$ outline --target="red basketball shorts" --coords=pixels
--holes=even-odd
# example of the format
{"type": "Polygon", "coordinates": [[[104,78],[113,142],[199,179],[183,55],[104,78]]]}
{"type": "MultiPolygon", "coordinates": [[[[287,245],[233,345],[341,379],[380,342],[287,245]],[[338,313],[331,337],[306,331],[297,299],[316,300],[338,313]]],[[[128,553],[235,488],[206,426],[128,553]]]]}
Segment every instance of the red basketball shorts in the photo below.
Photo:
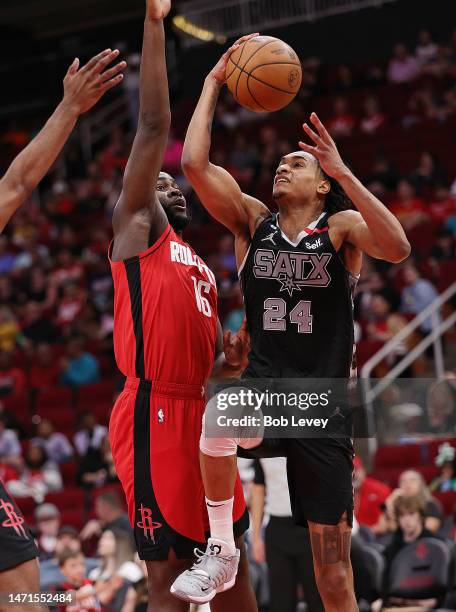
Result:
{"type": "MultiPolygon", "coordinates": [[[[201,387],[146,381],[128,377],[123,391],[117,400],[110,419],[109,436],[116,469],[127,499],[129,519],[133,528],[140,558],[146,560],[166,560],[171,547],[179,559],[193,558],[193,547],[205,547],[209,526],[199,462],[199,442],[205,405],[201,387]]],[[[249,521],[239,475],[235,487],[233,517],[235,538],[248,529],[249,521]]]]}

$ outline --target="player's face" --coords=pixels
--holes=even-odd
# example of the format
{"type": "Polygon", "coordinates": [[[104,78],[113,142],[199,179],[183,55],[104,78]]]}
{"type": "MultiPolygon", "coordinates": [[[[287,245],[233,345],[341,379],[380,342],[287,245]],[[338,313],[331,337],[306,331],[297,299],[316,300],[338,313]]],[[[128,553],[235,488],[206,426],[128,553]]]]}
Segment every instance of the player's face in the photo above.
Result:
{"type": "Polygon", "coordinates": [[[298,202],[313,202],[316,197],[323,196],[328,192],[329,183],[322,177],[320,169],[316,159],[310,154],[302,151],[288,154],[281,159],[275,175],[273,189],[273,195],[274,199],[285,204],[291,199],[298,202]]]}
{"type": "Polygon", "coordinates": [[[165,173],[160,173],[156,188],[157,196],[166,214],[171,225],[175,231],[183,231],[190,221],[187,208],[186,201],[174,178],[165,173]]]}

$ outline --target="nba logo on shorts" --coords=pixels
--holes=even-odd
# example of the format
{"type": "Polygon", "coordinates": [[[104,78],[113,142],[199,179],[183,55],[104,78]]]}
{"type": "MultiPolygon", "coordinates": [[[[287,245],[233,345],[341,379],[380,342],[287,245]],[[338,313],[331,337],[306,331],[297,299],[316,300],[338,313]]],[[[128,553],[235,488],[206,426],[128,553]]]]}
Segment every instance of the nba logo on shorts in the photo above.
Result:
{"type": "Polygon", "coordinates": [[[162,408],[159,408],[157,412],[157,416],[159,424],[160,423],[164,423],[164,413],[162,408]]]}

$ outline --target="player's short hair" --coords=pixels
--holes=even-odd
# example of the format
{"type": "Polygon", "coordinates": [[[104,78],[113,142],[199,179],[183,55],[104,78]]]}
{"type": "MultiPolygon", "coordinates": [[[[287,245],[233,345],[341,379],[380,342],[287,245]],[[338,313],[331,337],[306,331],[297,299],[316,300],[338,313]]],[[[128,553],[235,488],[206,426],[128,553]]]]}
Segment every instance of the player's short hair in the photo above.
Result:
{"type": "Polygon", "coordinates": [[[418,496],[409,496],[399,495],[395,500],[393,506],[394,516],[397,522],[403,513],[413,513],[418,512],[424,520],[425,512],[425,507],[422,499],[418,496]]]}
{"type": "Polygon", "coordinates": [[[72,549],[68,547],[69,548],[64,548],[59,554],[57,558],[58,564],[60,568],[62,568],[68,560],[73,559],[84,556],[82,552],[80,550],[78,551],[72,549]]]}

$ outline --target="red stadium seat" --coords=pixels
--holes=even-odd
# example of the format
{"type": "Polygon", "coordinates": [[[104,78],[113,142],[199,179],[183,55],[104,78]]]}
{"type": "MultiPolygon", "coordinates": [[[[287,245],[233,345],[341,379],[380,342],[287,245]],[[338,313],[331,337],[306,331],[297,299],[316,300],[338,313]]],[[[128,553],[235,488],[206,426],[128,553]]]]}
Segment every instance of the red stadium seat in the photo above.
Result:
{"type": "Polygon", "coordinates": [[[74,486],[75,480],[77,469],[77,461],[69,461],[59,465],[60,470],[64,484],[67,486],[74,486]]]}
{"type": "Polygon", "coordinates": [[[405,445],[389,446],[380,447],[377,451],[374,463],[375,471],[382,468],[406,469],[418,466],[422,463],[422,450],[420,445],[416,444],[403,444],[405,445]]]}
{"type": "Polygon", "coordinates": [[[61,525],[73,525],[76,529],[81,530],[86,522],[86,515],[81,508],[69,509],[61,511],[61,525]]]}
{"type": "Polygon", "coordinates": [[[60,409],[67,408],[72,408],[74,403],[74,392],[72,388],[66,387],[56,387],[52,389],[40,391],[37,395],[35,407],[36,412],[41,413],[41,412],[45,413],[46,410],[53,407],[59,407],[60,409]]]}
{"type": "Polygon", "coordinates": [[[77,508],[84,509],[86,502],[86,492],[84,489],[77,487],[65,487],[65,489],[61,491],[50,493],[46,497],[45,502],[54,504],[58,507],[60,511],[65,510],[71,510],[77,508]]]}
{"type": "Polygon", "coordinates": [[[451,491],[449,492],[433,492],[433,496],[440,501],[444,509],[445,515],[451,515],[456,507],[456,491],[451,491]]]}

